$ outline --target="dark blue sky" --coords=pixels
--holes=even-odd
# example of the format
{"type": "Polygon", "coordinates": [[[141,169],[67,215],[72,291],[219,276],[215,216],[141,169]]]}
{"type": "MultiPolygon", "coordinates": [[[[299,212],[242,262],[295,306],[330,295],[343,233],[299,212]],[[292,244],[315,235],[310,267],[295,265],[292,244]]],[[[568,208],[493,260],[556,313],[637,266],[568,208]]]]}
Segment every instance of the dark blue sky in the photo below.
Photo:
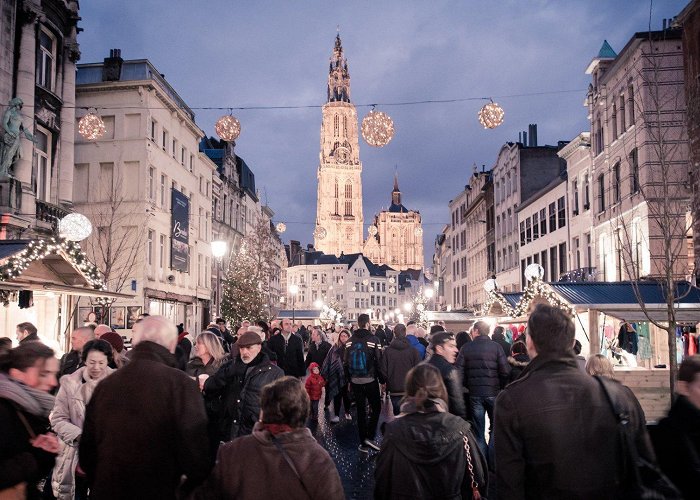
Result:
{"type": "MultiPolygon", "coordinates": [[[[191,107],[321,105],[325,102],[327,70],[338,24],[351,74],[352,99],[355,104],[377,104],[395,120],[396,136],[385,148],[375,149],[361,141],[365,222],[370,222],[377,211],[389,204],[394,169],[397,165],[404,204],[423,214],[426,263],[430,266],[434,237],[449,219],[447,202],[464,187],[475,163],[490,168],[502,143],[515,140],[530,122],[538,124],[539,144],[555,144],[588,129],[583,101],[590,78],[583,72],[606,38],[618,53],[634,32],[649,29],[650,2],[633,0],[433,1],[353,1],[145,0],[137,2],[81,2],[82,32],[79,37],[82,63],[101,61],[112,48],[121,48],[124,59],[148,58],[191,107]],[[494,130],[483,130],[475,115],[485,101],[381,107],[382,103],[491,97],[505,109],[505,124],[494,130]]],[[[243,127],[236,151],[254,171],[260,193],[288,228],[282,238],[311,242],[316,203],[316,174],[319,156],[321,112],[320,108],[284,110],[234,110],[243,127]]],[[[662,19],[676,16],[688,1],[655,0],[651,14],[652,29],[661,29],[662,19]]],[[[198,125],[212,136],[217,116],[228,112],[195,110],[198,125]]],[[[370,108],[358,107],[360,120],[370,108]]]]}

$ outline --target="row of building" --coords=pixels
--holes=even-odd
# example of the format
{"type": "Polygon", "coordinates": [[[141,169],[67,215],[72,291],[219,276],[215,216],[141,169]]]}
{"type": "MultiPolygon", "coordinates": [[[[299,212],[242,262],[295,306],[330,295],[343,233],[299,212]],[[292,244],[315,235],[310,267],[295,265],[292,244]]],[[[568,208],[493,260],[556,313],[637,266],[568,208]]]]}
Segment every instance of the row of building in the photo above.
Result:
{"type": "MultiPolygon", "coordinates": [[[[274,212],[260,201],[252,169],[235,152],[235,144],[207,137],[196,121],[194,113],[162,74],[147,60],[123,60],[117,48],[101,63],[79,64],[78,28],[78,1],[2,0],[0,17],[0,101],[3,105],[4,144],[12,143],[6,124],[13,120],[26,134],[17,138],[19,155],[4,146],[0,176],[0,238],[6,243],[0,259],[5,263],[31,242],[56,236],[58,222],[72,211],[83,214],[92,222],[93,234],[81,244],[84,251],[101,272],[110,298],[106,306],[103,292],[90,294],[73,285],[82,284],[81,276],[72,276],[78,266],[67,256],[71,265],[60,267],[46,264],[21,286],[32,293],[33,307],[21,307],[20,301],[8,300],[1,317],[7,332],[23,319],[37,323],[46,336],[62,340],[69,327],[91,318],[128,331],[139,313],[162,314],[191,331],[200,331],[219,310],[220,279],[231,254],[236,252],[246,235],[263,223],[270,225],[274,212]],[[90,141],[78,132],[78,121],[90,111],[97,111],[107,129],[101,137],[90,141]],[[210,245],[213,240],[227,241],[225,256],[215,259],[210,245]]],[[[280,272],[271,282],[270,311],[280,304],[280,272]]],[[[273,242],[278,249],[280,269],[286,265],[283,247],[273,228],[273,242]]]]}
{"type": "Polygon", "coordinates": [[[605,42],[586,70],[592,79],[584,102],[591,128],[554,146],[538,145],[536,124],[520,134],[518,141],[504,143],[490,168],[474,169],[463,190],[448,203],[451,219],[434,241],[433,273],[439,282],[438,309],[479,311],[488,297],[483,283],[494,277],[501,292],[518,292],[526,287],[525,269],[534,262],[542,267],[545,281],[618,281],[650,279],[669,276],[694,282],[697,274],[699,202],[698,76],[697,2],[692,2],[676,20],[664,20],[663,30],[636,33],[618,54],[605,42]]]}

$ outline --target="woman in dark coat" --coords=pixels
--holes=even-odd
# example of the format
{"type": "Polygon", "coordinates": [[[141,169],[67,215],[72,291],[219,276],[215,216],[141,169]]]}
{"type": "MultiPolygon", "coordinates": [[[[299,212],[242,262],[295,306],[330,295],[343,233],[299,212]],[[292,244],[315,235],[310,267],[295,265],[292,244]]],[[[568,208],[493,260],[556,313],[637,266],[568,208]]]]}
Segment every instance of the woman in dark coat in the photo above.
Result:
{"type": "Polygon", "coordinates": [[[517,379],[528,364],[529,364],[530,360],[525,343],[521,341],[517,341],[512,346],[510,355],[507,359],[511,367],[510,377],[509,381],[513,381],[517,379]]]}
{"type": "Polygon", "coordinates": [[[57,385],[56,375],[59,369],[59,362],[54,356],[54,351],[39,342],[28,342],[4,354],[0,360],[0,492],[7,493],[14,488],[17,498],[40,499],[40,494],[36,486],[37,482],[47,477],[52,468],[59,449],[59,443],[56,435],[50,432],[49,415],[54,405],[55,398],[48,393],[57,385]]]}
{"type": "Polygon", "coordinates": [[[343,363],[345,352],[345,345],[351,335],[345,328],[339,333],[337,342],[332,346],[321,367],[321,374],[324,378],[326,382],[326,399],[328,402],[333,401],[333,414],[330,419],[331,424],[339,422],[341,401],[343,402],[346,419],[350,419],[350,400],[348,392],[348,382],[343,363]]]}
{"type": "Polygon", "coordinates": [[[469,468],[473,471],[473,479],[480,494],[486,494],[487,465],[474,438],[469,422],[447,412],[447,392],[438,369],[424,362],[409,371],[406,381],[406,397],[401,406],[401,413],[396,419],[386,424],[385,432],[375,470],[375,499],[473,499],[475,494],[469,468]]]}

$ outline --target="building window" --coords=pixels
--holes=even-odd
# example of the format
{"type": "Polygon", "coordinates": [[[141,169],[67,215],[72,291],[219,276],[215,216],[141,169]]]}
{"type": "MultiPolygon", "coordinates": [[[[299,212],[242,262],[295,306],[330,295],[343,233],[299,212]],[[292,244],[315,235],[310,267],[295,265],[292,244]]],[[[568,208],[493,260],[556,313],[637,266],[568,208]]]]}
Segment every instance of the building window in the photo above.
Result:
{"type": "Polygon", "coordinates": [[[559,275],[563,274],[567,272],[567,263],[566,242],[559,244],[558,248],[559,256],[559,275]]]}
{"type": "Polygon", "coordinates": [[[613,170],[613,198],[612,203],[619,203],[621,198],[620,173],[620,164],[619,162],[614,165],[613,170]]]}
{"type": "Polygon", "coordinates": [[[190,172],[193,172],[194,170],[194,154],[190,154],[189,169],[190,172]]]}
{"type": "Polygon", "coordinates": [[[525,243],[530,243],[532,240],[532,229],[531,224],[532,222],[530,217],[528,217],[525,222],[525,243]]]}
{"type": "Polygon", "coordinates": [[[605,203],[605,183],[604,174],[600,174],[598,177],[598,199],[599,203],[598,210],[599,213],[605,211],[606,206],[605,203]]]}
{"type": "Polygon", "coordinates": [[[162,142],[161,144],[163,151],[167,151],[168,143],[168,133],[164,128],[162,131],[162,142]]]}
{"type": "Polygon", "coordinates": [[[540,263],[544,271],[543,281],[548,281],[548,277],[547,276],[549,271],[547,263],[548,262],[547,255],[547,251],[545,248],[540,254],[540,263]]]}
{"type": "Polygon", "coordinates": [[[619,96],[619,104],[620,126],[620,130],[623,134],[627,128],[626,124],[625,107],[625,98],[624,94],[619,96]]]}
{"type": "Polygon", "coordinates": [[[618,136],[617,121],[617,110],[616,105],[614,102],[612,105],[612,116],[611,120],[612,132],[612,140],[614,141],[616,140],[618,136]]]}
{"type": "Polygon", "coordinates": [[[566,224],[566,218],[565,201],[565,197],[561,197],[557,200],[558,222],[558,228],[563,228],[566,224]]]}
{"type": "Polygon", "coordinates": [[[155,143],[156,141],[157,123],[154,119],[150,119],[150,137],[151,141],[155,143]]]}
{"type": "Polygon", "coordinates": [[[558,271],[558,266],[557,259],[558,255],[557,252],[558,250],[556,246],[549,248],[550,262],[550,279],[552,282],[557,281],[559,276],[558,271]]]}
{"type": "Polygon", "coordinates": [[[154,167],[149,167],[148,191],[149,200],[154,201],[156,197],[155,192],[155,177],[156,175],[154,167]]]}
{"type": "Polygon", "coordinates": [[[542,209],[541,209],[539,214],[540,224],[540,235],[543,236],[547,234],[547,222],[546,209],[544,208],[542,209]]]}
{"type": "Polygon", "coordinates": [[[36,84],[48,90],[53,91],[55,78],[56,41],[55,37],[42,27],[39,32],[39,52],[36,63],[36,84]]]}
{"type": "Polygon", "coordinates": [[[184,167],[186,164],[186,150],[184,146],[181,149],[181,165],[184,167]]]}
{"type": "Polygon", "coordinates": [[[149,229],[148,231],[147,248],[147,254],[146,258],[147,264],[149,268],[153,266],[154,246],[154,231],[149,229]]]}
{"type": "Polygon", "coordinates": [[[554,232],[557,228],[557,220],[556,205],[554,202],[549,204],[548,208],[549,216],[549,233],[554,232]]]}
{"type": "Polygon", "coordinates": [[[580,269],[582,267],[581,262],[580,240],[581,239],[577,237],[573,239],[574,249],[574,256],[575,260],[574,264],[576,269],[580,269]]]}
{"type": "Polygon", "coordinates": [[[520,224],[520,244],[521,246],[525,245],[526,241],[525,221],[521,221],[520,224]]]}
{"type": "Polygon", "coordinates": [[[166,207],[166,192],[167,180],[165,175],[161,175],[160,186],[160,204],[162,207],[166,207]]]}
{"type": "Polygon", "coordinates": [[[595,150],[594,148],[595,156],[599,154],[603,151],[604,141],[603,130],[600,119],[597,119],[595,123],[594,144],[595,150]]]}
{"type": "Polygon", "coordinates": [[[629,159],[631,176],[631,193],[634,194],[639,192],[640,188],[639,170],[638,157],[638,152],[637,148],[633,148],[629,155],[629,159]]]}
{"type": "Polygon", "coordinates": [[[593,267],[592,254],[591,236],[590,232],[585,234],[586,248],[586,254],[587,260],[586,262],[588,267],[593,267]]]}
{"type": "Polygon", "coordinates": [[[584,200],[583,209],[586,210],[590,209],[590,186],[589,177],[587,173],[584,177],[584,200]]]}
{"type": "Polygon", "coordinates": [[[165,243],[166,239],[165,235],[161,234],[159,238],[159,268],[161,269],[165,269],[165,243]]]}
{"type": "Polygon", "coordinates": [[[50,201],[51,173],[52,145],[52,138],[51,133],[44,129],[37,128],[35,133],[36,143],[36,191],[37,199],[45,201],[50,201]]]}
{"type": "Polygon", "coordinates": [[[535,212],[532,217],[532,237],[533,241],[539,238],[539,216],[538,212],[535,212]]]}
{"type": "Polygon", "coordinates": [[[574,205],[573,214],[574,216],[578,215],[579,211],[579,199],[578,184],[578,180],[574,178],[573,183],[573,201],[574,205]]]}
{"type": "Polygon", "coordinates": [[[177,145],[177,140],[173,138],[172,143],[172,155],[173,159],[176,159],[177,145]]]}
{"type": "Polygon", "coordinates": [[[635,111],[634,92],[633,85],[630,83],[628,86],[628,108],[629,122],[629,126],[634,126],[636,118],[635,117],[635,111]]]}

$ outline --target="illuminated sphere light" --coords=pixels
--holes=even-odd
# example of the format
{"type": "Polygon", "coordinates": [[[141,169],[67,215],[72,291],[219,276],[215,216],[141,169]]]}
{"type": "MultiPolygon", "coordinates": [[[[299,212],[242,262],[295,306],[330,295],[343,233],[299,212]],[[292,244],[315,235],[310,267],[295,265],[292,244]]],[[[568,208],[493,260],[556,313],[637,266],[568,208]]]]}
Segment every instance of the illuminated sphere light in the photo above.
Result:
{"type": "Polygon", "coordinates": [[[481,124],[487,129],[492,129],[497,127],[503,123],[504,111],[497,103],[491,102],[483,106],[478,113],[478,118],[481,124]]]}
{"type": "Polygon", "coordinates": [[[241,126],[239,120],[231,115],[225,115],[218,119],[215,125],[215,130],[218,136],[223,140],[229,142],[236,140],[239,136],[241,131],[241,126]]]}
{"type": "Polygon", "coordinates": [[[89,219],[85,216],[79,213],[70,213],[59,221],[59,235],[64,238],[70,241],[80,241],[89,237],[92,232],[92,225],[89,219]]]}
{"type": "Polygon", "coordinates": [[[393,276],[389,278],[389,283],[393,284],[396,281],[394,277],[393,276]]]}
{"type": "Polygon", "coordinates": [[[417,227],[414,231],[415,236],[420,237],[421,237],[423,233],[423,229],[421,227],[417,227]]]}
{"type": "Polygon", "coordinates": [[[78,131],[81,136],[88,140],[95,140],[103,136],[107,130],[103,120],[99,116],[91,112],[79,119],[78,126],[78,131]]]}
{"type": "Polygon", "coordinates": [[[372,110],[363,118],[361,126],[361,132],[364,139],[370,146],[378,147],[382,147],[388,144],[392,139],[394,135],[394,127],[393,120],[385,113],[378,111],[372,110]]]}
{"type": "Polygon", "coordinates": [[[317,226],[314,232],[314,236],[318,239],[321,240],[325,239],[327,235],[327,231],[324,227],[320,226],[317,226]]]}
{"type": "Polygon", "coordinates": [[[531,281],[536,278],[538,279],[542,279],[544,275],[544,270],[542,266],[538,263],[534,263],[529,265],[525,268],[524,274],[527,281],[531,281]]]}
{"type": "Polygon", "coordinates": [[[497,286],[497,283],[495,279],[492,278],[485,281],[484,286],[484,290],[488,293],[492,292],[492,291],[496,290],[497,286]]]}
{"type": "Polygon", "coordinates": [[[391,286],[389,288],[389,293],[393,293],[391,294],[395,293],[395,287],[391,286]]]}
{"type": "Polygon", "coordinates": [[[276,229],[278,233],[284,233],[286,230],[286,224],[285,224],[282,222],[281,222],[276,225],[276,229]]]}
{"type": "Polygon", "coordinates": [[[370,225],[368,229],[368,235],[369,233],[370,237],[376,235],[378,230],[377,231],[377,227],[374,225],[370,225]]]}
{"type": "Polygon", "coordinates": [[[369,282],[368,279],[363,279],[362,281],[362,285],[366,285],[364,286],[368,285],[369,282]]]}

